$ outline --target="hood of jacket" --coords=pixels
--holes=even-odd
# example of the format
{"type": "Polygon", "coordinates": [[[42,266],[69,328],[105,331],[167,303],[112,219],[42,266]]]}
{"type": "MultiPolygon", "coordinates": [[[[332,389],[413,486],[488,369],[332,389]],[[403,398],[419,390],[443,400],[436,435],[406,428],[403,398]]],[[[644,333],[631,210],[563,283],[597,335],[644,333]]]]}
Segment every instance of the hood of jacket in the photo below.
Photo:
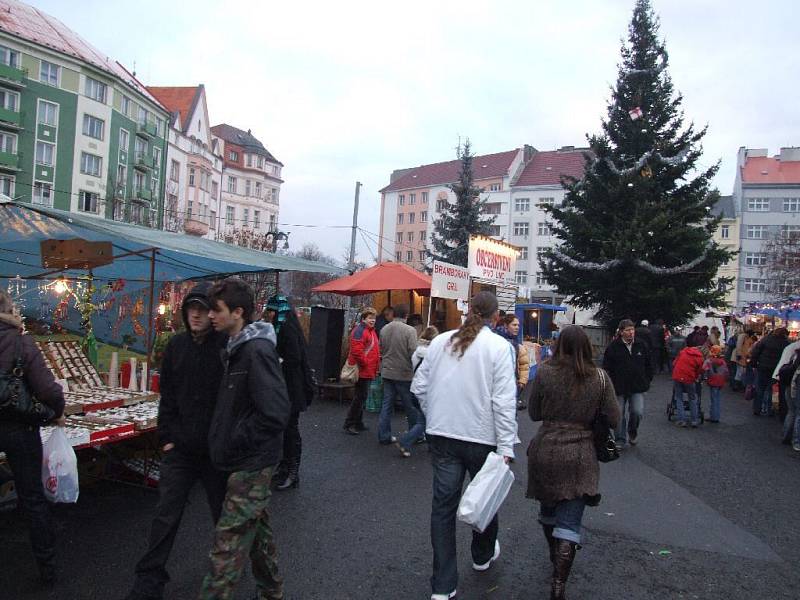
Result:
{"type": "Polygon", "coordinates": [[[193,303],[199,303],[208,308],[210,308],[210,303],[208,293],[211,288],[211,284],[208,282],[202,281],[195,286],[185,297],[182,303],[181,308],[182,317],[186,332],[191,332],[188,320],[188,307],[193,303]]]}
{"type": "Polygon", "coordinates": [[[256,321],[245,326],[239,334],[229,339],[227,345],[226,352],[229,357],[242,345],[247,342],[256,339],[264,339],[269,340],[275,347],[277,344],[277,337],[273,325],[264,321],[256,321]]]}

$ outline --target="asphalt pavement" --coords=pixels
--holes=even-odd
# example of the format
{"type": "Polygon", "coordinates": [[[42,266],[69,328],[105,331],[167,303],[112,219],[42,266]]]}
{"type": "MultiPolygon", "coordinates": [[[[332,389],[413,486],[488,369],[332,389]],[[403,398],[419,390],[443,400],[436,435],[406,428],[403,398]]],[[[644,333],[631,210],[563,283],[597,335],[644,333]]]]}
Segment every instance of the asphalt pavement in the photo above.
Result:
{"type": "MultiPolygon", "coordinates": [[[[583,550],[579,551],[568,587],[569,599],[719,599],[800,597],[797,509],[800,496],[800,454],[781,444],[778,420],[753,416],[741,394],[724,392],[721,424],[706,424],[695,430],[678,428],[667,421],[665,410],[672,383],[660,375],[648,396],[638,444],[601,470],[602,504],[586,512],[583,550]]],[[[271,513],[288,600],[371,599],[400,600],[429,598],[431,470],[426,445],[417,446],[410,460],[402,458],[396,448],[376,443],[376,414],[367,414],[368,431],[354,438],[341,431],[345,408],[333,400],[318,401],[300,418],[305,447],[299,489],[273,495],[271,513]]],[[[52,591],[39,587],[26,532],[16,513],[0,514],[0,599],[122,600],[133,580],[133,566],[144,549],[157,494],[153,491],[107,481],[84,486],[78,504],[54,506],[62,577],[52,591]]],[[[469,527],[459,524],[459,600],[485,599],[510,600],[548,597],[549,567],[545,543],[536,520],[538,505],[524,497],[526,462],[524,450],[537,427],[520,411],[520,444],[513,468],[517,478],[500,515],[501,556],[487,573],[475,573],[470,569],[469,527]]],[[[195,488],[169,566],[172,577],[165,596],[170,600],[195,599],[205,568],[213,529],[201,489],[195,488]]],[[[253,578],[246,572],[235,598],[254,598],[253,578]]],[[[402,414],[394,418],[395,429],[404,429],[402,414]]]]}

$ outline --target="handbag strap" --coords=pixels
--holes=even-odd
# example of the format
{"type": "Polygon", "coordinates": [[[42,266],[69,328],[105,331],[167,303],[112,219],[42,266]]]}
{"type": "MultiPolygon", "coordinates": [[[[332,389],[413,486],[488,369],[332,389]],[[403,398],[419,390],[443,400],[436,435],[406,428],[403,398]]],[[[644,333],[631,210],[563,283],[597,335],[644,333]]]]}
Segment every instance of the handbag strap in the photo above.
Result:
{"type": "Polygon", "coordinates": [[[16,340],[15,347],[15,361],[14,366],[12,371],[15,376],[20,377],[24,376],[24,361],[22,353],[22,334],[20,333],[16,340]]]}
{"type": "Polygon", "coordinates": [[[602,406],[605,396],[606,382],[606,378],[603,370],[598,368],[598,374],[600,378],[601,386],[601,394],[598,403],[597,413],[595,419],[599,418],[602,413],[602,406]]]}

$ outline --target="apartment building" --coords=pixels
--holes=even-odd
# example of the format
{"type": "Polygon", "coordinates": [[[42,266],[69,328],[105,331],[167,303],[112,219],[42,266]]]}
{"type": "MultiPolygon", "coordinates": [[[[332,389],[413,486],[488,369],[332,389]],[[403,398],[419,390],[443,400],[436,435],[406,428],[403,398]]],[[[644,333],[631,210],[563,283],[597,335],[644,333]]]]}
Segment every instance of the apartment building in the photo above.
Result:
{"type": "Polygon", "coordinates": [[[249,130],[245,131],[227,124],[221,124],[211,128],[213,136],[219,141],[217,147],[223,158],[223,172],[216,238],[229,241],[242,234],[259,235],[277,231],[282,170],[283,166],[249,130]]]}
{"type": "Polygon", "coordinates": [[[153,227],[161,226],[167,112],[134,75],[91,45],[56,19],[31,6],[11,0],[0,0],[0,123],[0,192],[26,202],[67,211],[79,211],[153,227]]]}
{"type": "Polygon", "coordinates": [[[768,149],[749,149],[740,147],[737,157],[737,170],[733,195],[736,213],[740,220],[739,269],[737,301],[739,308],[753,302],[772,300],[797,289],[798,280],[790,280],[770,283],[764,271],[769,257],[765,249],[770,241],[777,238],[800,235],[800,147],[782,147],[777,155],[769,156],[768,149]]]}
{"type": "Polygon", "coordinates": [[[219,140],[212,135],[208,112],[205,87],[201,85],[186,87],[148,87],[148,91],[170,111],[164,211],[163,223],[166,230],[215,239],[219,224],[223,159],[219,147],[219,140]]]}
{"type": "MultiPolygon", "coordinates": [[[[730,251],[738,252],[740,241],[740,225],[739,218],[736,213],[734,197],[730,196],[722,196],[712,210],[713,216],[721,219],[718,227],[714,234],[713,239],[717,244],[730,251]]],[[[718,274],[719,278],[733,278],[732,282],[725,287],[726,296],[725,301],[727,310],[733,310],[737,305],[738,295],[739,257],[737,253],[733,258],[719,269],[718,274]]]]}

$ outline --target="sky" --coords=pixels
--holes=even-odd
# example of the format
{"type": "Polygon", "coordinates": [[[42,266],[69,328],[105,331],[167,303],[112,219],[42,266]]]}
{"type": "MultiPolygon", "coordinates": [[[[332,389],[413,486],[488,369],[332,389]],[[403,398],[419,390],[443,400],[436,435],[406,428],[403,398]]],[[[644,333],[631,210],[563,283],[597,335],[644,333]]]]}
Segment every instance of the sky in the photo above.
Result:
{"type": "MultiPolygon", "coordinates": [[[[529,144],[540,150],[585,145],[586,135],[598,132],[616,76],[621,38],[625,36],[635,0],[541,0],[360,2],[196,0],[192,1],[28,0],[33,5],[60,20],[106,54],[133,69],[146,85],[175,86],[205,84],[212,124],[227,123],[253,132],[284,165],[279,220],[294,250],[311,241],[332,257],[343,260],[350,241],[355,181],[362,182],[358,225],[377,236],[379,229],[380,192],[395,169],[454,159],[459,140],[469,137],[477,154],[500,152],[529,144]]],[[[701,167],[722,163],[714,183],[722,194],[732,193],[738,147],[768,148],[772,155],[782,146],[800,145],[800,53],[796,44],[796,0],[652,0],[670,58],[669,70],[676,89],[683,94],[686,120],[708,128],[701,167]]],[[[377,251],[376,244],[359,235],[357,257],[370,264],[377,251]]]]}

